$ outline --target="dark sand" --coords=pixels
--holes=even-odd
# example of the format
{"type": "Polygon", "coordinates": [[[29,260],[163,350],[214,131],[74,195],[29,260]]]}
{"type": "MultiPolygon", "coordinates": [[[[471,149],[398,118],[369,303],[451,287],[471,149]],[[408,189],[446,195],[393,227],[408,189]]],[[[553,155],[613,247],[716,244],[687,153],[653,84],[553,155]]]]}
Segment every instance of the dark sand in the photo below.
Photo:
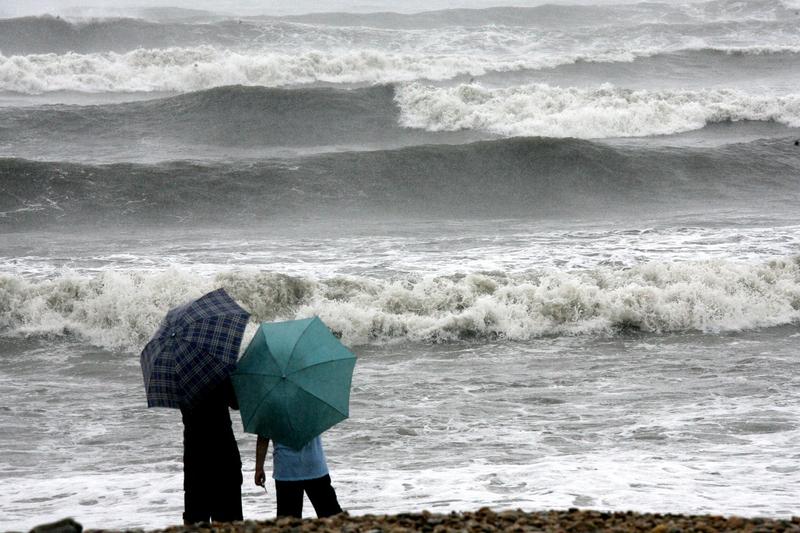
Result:
{"type": "MultiPolygon", "coordinates": [[[[190,527],[176,526],[158,531],[165,533],[177,533],[197,531],[244,533],[267,532],[304,532],[379,533],[420,531],[425,532],[491,532],[498,531],[521,532],[567,532],[582,533],[596,531],[638,532],[661,533],[742,531],[751,532],[800,532],[800,517],[781,519],[728,517],[709,515],[686,515],[651,513],[611,512],[571,509],[564,511],[524,512],[519,510],[494,512],[486,507],[474,512],[435,514],[427,512],[392,515],[377,515],[351,516],[345,514],[326,519],[306,520],[286,518],[264,521],[247,521],[229,524],[204,524],[190,527]]],[[[97,532],[106,530],[91,530],[97,532]]]]}

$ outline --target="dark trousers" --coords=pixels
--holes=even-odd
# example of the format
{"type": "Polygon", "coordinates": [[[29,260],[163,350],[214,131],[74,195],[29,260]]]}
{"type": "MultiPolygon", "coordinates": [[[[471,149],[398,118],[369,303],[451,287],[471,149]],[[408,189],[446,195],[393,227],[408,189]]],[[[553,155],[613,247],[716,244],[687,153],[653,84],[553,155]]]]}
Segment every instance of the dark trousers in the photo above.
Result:
{"type": "Polygon", "coordinates": [[[328,517],[342,512],[334,490],[331,484],[331,479],[329,475],[309,480],[291,481],[283,481],[275,480],[277,507],[277,516],[290,516],[302,518],[303,497],[305,491],[314,508],[318,518],[328,517]]]}
{"type": "Polygon", "coordinates": [[[203,522],[224,522],[243,521],[241,493],[241,484],[236,482],[216,483],[208,480],[204,483],[199,483],[189,486],[185,486],[185,509],[183,517],[186,524],[191,524],[203,522]]]}

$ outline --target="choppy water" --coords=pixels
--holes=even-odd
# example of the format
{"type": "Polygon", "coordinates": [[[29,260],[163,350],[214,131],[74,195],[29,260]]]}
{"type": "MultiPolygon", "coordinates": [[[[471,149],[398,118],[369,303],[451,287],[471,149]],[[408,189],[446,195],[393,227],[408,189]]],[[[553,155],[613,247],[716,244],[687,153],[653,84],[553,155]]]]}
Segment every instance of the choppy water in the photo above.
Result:
{"type": "MultiPolygon", "coordinates": [[[[137,355],[168,308],[222,285],[260,321],[319,315],[359,354],[349,420],[325,434],[327,453],[341,502],[353,514],[433,509],[581,507],[782,516],[800,513],[798,373],[800,325],[800,176],[799,7],[789,2],[716,0],[708,2],[452,9],[424,14],[333,13],[284,17],[152,9],[123,10],[95,20],[74,9],[64,17],[0,18],[0,529],[17,529],[72,514],[89,527],[157,527],[181,520],[181,426],[176,412],[146,410],[137,355]]],[[[272,517],[275,501],[249,484],[255,439],[236,430],[245,463],[245,516],[272,517]]]]}
{"type": "MultiPolygon", "coordinates": [[[[796,327],[742,334],[633,335],[617,338],[549,338],[520,343],[503,342],[361,348],[352,399],[352,418],[329,432],[324,440],[338,495],[351,513],[462,509],[485,505],[534,509],[571,506],[601,508],[782,516],[796,513],[798,468],[797,379],[796,327]]],[[[17,400],[3,409],[3,505],[6,527],[25,528],[47,517],[70,515],[107,527],[160,526],[177,521],[182,509],[180,423],[176,412],[144,410],[136,360],[62,340],[56,353],[50,341],[5,340],[2,387],[4,397],[17,400]]],[[[274,492],[267,497],[245,477],[245,515],[264,518],[274,512],[274,492]]],[[[237,430],[246,474],[251,473],[255,439],[237,430]]]]}

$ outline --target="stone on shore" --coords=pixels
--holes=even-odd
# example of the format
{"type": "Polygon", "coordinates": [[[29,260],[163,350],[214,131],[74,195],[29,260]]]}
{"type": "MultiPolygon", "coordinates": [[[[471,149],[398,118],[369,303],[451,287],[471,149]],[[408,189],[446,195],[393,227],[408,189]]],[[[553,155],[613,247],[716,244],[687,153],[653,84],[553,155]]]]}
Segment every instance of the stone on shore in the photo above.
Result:
{"type": "Polygon", "coordinates": [[[30,533],[81,533],[83,529],[82,525],[71,518],[66,518],[55,522],[54,522],[37,526],[31,529],[30,533]]]}

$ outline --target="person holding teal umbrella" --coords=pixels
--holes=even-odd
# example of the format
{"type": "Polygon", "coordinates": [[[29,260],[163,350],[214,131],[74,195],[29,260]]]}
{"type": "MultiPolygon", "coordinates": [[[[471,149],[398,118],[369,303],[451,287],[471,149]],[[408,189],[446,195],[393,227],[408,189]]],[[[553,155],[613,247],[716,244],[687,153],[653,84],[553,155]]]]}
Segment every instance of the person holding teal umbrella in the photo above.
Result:
{"type": "Polygon", "coordinates": [[[319,435],[326,430],[349,416],[349,394],[356,356],[338,340],[318,317],[306,319],[261,324],[231,377],[236,392],[245,431],[258,434],[255,483],[264,487],[265,476],[263,467],[270,441],[274,441],[273,462],[273,477],[275,481],[278,515],[301,517],[304,492],[308,495],[319,517],[330,516],[341,511],[329,474],[319,435]]]}
{"type": "MultiPolygon", "coordinates": [[[[275,485],[278,517],[291,516],[302,518],[303,497],[306,493],[314,508],[318,518],[328,517],[342,512],[328,470],[320,436],[317,436],[299,450],[275,442],[273,454],[273,476],[275,485]]],[[[264,487],[265,483],[264,461],[269,447],[269,438],[259,435],[256,450],[255,484],[264,487]]]]}

